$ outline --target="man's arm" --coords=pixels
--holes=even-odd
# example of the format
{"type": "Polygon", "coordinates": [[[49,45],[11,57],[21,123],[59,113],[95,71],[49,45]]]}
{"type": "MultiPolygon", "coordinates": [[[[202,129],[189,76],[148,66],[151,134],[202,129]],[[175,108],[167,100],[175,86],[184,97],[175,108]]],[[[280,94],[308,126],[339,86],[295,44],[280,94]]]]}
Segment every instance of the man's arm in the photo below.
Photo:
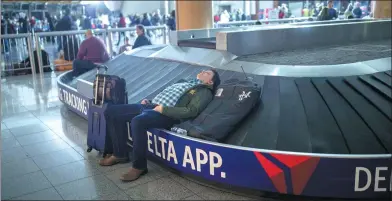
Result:
{"type": "Polygon", "coordinates": [[[77,59],[82,60],[83,60],[86,55],[87,51],[87,49],[85,41],[83,41],[80,46],[79,51],[78,49],[77,59]]]}
{"type": "Polygon", "coordinates": [[[194,118],[202,112],[207,106],[211,101],[213,98],[212,92],[208,89],[200,89],[194,96],[190,102],[186,107],[163,107],[162,110],[162,114],[169,117],[176,119],[181,119],[194,118]]]}

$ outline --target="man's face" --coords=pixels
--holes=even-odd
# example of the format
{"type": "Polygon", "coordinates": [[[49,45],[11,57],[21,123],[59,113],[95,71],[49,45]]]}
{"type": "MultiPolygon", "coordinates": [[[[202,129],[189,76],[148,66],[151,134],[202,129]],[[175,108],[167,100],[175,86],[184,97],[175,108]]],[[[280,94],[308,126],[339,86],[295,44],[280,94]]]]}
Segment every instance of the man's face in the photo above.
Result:
{"type": "Polygon", "coordinates": [[[332,8],[333,7],[333,3],[334,2],[330,1],[328,3],[328,8],[332,8]]]}
{"type": "Polygon", "coordinates": [[[204,70],[206,71],[202,71],[197,75],[197,79],[198,79],[203,82],[203,84],[213,85],[211,84],[213,84],[212,79],[214,75],[214,72],[210,70],[204,70]]]}
{"type": "Polygon", "coordinates": [[[142,30],[141,30],[138,28],[136,28],[136,32],[138,36],[139,36],[143,34],[142,30]]]}

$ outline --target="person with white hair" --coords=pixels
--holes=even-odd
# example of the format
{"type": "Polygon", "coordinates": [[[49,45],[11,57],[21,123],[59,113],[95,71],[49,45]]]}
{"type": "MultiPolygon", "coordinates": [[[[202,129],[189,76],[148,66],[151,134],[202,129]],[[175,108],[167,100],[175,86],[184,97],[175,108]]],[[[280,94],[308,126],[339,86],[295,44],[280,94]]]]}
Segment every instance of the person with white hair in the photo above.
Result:
{"type": "Polygon", "coordinates": [[[355,19],[356,18],[361,18],[362,16],[362,11],[360,7],[362,5],[358,2],[355,3],[355,7],[352,12],[352,13],[355,19]]]}
{"type": "Polygon", "coordinates": [[[221,15],[220,18],[220,22],[221,22],[225,23],[230,21],[230,16],[227,10],[224,10],[221,15]]]}

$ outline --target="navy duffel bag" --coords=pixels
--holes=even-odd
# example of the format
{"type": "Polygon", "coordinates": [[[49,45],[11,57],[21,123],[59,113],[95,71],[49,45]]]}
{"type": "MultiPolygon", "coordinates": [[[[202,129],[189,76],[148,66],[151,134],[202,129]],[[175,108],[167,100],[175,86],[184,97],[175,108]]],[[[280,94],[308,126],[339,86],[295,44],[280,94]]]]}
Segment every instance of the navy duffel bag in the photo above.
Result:
{"type": "Polygon", "coordinates": [[[186,135],[212,141],[223,141],[240,121],[250,113],[260,100],[261,86],[249,80],[245,80],[241,81],[237,79],[229,79],[219,86],[213,99],[201,114],[198,115],[195,119],[186,121],[174,127],[186,130],[186,135]]]}

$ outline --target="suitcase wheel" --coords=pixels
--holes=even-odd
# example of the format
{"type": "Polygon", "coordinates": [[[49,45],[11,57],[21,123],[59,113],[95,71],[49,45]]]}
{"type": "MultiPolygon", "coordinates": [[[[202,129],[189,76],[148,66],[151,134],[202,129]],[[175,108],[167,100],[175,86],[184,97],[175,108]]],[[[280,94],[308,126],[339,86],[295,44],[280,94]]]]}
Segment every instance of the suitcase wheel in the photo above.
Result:
{"type": "Polygon", "coordinates": [[[92,147],[90,145],[87,149],[87,152],[91,152],[92,151],[92,147]]]}

